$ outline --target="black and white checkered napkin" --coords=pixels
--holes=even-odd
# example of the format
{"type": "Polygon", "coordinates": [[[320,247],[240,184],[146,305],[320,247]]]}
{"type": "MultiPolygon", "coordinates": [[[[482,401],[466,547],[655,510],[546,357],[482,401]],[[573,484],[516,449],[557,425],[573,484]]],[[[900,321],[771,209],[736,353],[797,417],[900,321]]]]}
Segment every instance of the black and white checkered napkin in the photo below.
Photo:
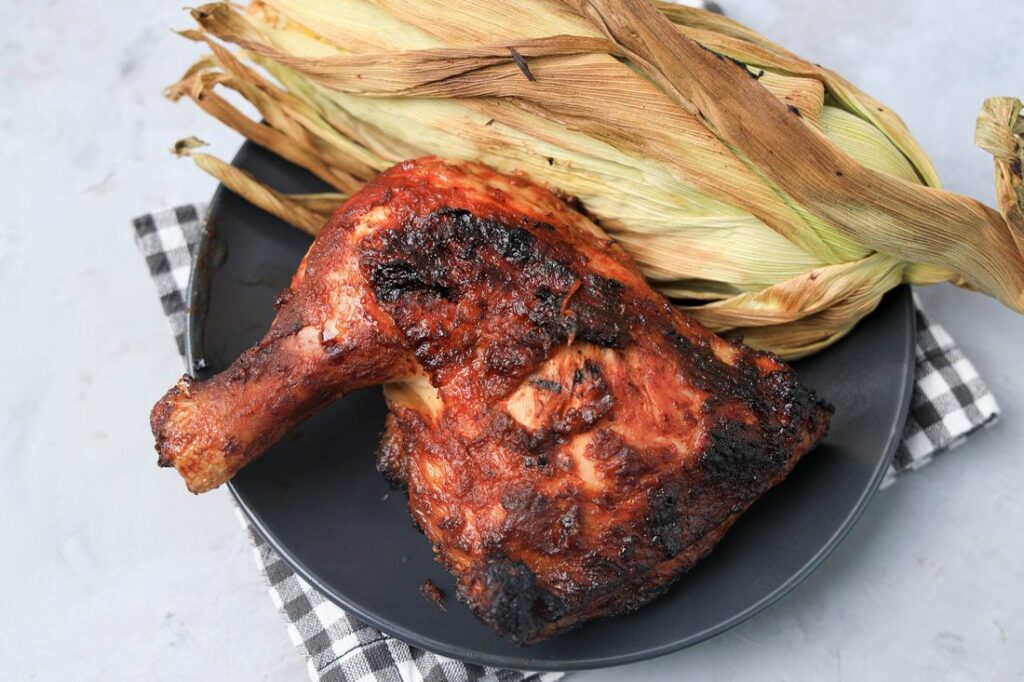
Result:
{"type": "MultiPolygon", "coordinates": [[[[561,673],[536,673],[490,669],[446,658],[410,646],[357,621],[297,576],[259,533],[243,519],[254,548],[257,564],[267,577],[271,599],[286,621],[289,635],[307,659],[309,672],[314,681],[456,682],[478,680],[517,682],[524,679],[550,682],[559,678],[561,673]]],[[[911,407],[901,443],[882,486],[891,484],[900,474],[927,464],[935,454],[959,444],[972,432],[994,421],[1000,411],[993,396],[947,332],[917,309],[916,375],[911,407]]],[[[187,205],[139,217],[133,221],[137,243],[146,261],[180,352],[184,353],[184,333],[186,322],[186,299],[192,251],[204,228],[204,205],[187,205]]]]}

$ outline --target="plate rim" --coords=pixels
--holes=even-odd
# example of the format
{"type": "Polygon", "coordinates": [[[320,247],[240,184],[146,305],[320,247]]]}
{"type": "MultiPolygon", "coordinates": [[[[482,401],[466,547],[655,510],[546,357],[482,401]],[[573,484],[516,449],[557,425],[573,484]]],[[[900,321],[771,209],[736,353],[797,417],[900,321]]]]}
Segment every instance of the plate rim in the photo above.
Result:
{"type": "MultiPolygon", "coordinates": [[[[244,500],[232,480],[227,483],[229,491],[248,522],[261,533],[268,543],[299,576],[336,605],[379,630],[406,643],[440,655],[479,665],[545,672],[567,672],[619,666],[659,657],[693,646],[732,629],[769,608],[798,586],[829,557],[853,529],[877,492],[899,444],[910,406],[914,376],[917,320],[910,285],[902,284],[887,292],[884,296],[899,296],[909,312],[909,332],[904,342],[904,374],[899,397],[900,410],[890,428],[884,454],[879,460],[866,488],[827,542],[797,571],[760,600],[714,626],[671,642],[625,654],[558,660],[529,659],[528,648],[521,649],[527,655],[520,658],[477,651],[454,645],[409,630],[385,617],[367,611],[317,578],[260,519],[244,500]]],[[[210,228],[210,220],[229,189],[219,183],[208,204],[199,238],[192,255],[188,286],[186,291],[187,317],[184,333],[185,359],[190,373],[202,368],[202,323],[205,319],[205,298],[208,294],[207,269],[215,228],[210,228]]],[[[231,166],[238,166],[257,146],[245,140],[231,161],[231,166]]]]}

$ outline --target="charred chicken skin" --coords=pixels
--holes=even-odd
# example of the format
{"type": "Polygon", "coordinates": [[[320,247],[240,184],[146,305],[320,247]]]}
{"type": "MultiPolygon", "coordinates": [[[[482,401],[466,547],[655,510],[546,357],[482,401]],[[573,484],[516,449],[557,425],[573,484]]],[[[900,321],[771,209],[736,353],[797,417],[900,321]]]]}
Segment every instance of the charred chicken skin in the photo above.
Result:
{"type": "Polygon", "coordinates": [[[350,391],[382,383],[390,411],[377,465],[391,482],[407,490],[411,514],[432,544],[437,557],[457,578],[459,596],[482,620],[512,641],[528,645],[588,621],[633,610],[658,595],[713,548],[736,519],[825,435],[832,411],[776,357],[721,339],[677,311],[647,284],[636,267],[594,224],[547,189],[477,164],[425,159],[398,164],[342,205],[313,244],[279,303],[277,316],[267,335],[220,375],[200,384],[185,377],[156,404],[151,418],[161,465],[176,467],[194,493],[219,486],[313,412],[350,391]]]}

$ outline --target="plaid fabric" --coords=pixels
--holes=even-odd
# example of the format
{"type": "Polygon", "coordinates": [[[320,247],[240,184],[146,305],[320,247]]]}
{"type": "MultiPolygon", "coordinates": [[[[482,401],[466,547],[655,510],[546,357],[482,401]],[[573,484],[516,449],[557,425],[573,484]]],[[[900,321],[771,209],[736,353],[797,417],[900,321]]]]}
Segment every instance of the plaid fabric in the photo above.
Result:
{"type": "MultiPolygon", "coordinates": [[[[252,541],[257,564],[268,580],[271,599],[287,623],[291,639],[307,658],[310,675],[314,681],[460,682],[481,680],[504,682],[531,680],[550,682],[561,677],[561,673],[533,673],[485,668],[438,656],[413,647],[377,631],[348,615],[294,573],[259,533],[238,514],[252,541]]],[[[918,309],[915,386],[910,411],[901,442],[882,486],[890,485],[899,475],[927,464],[936,454],[961,443],[972,432],[995,421],[999,407],[974,368],[945,330],[918,309]]],[[[137,243],[148,265],[180,351],[186,322],[186,295],[189,273],[189,253],[202,233],[205,205],[189,205],[140,217],[133,221],[137,243]]]]}
{"type": "Polygon", "coordinates": [[[205,205],[185,205],[168,210],[140,216],[133,221],[136,242],[147,263],[151,277],[156,285],[162,306],[172,330],[180,354],[184,355],[184,338],[187,320],[187,304],[185,300],[191,269],[191,250],[198,241],[203,229],[201,217],[205,210],[205,205]]]}
{"type": "Polygon", "coordinates": [[[915,383],[913,390],[910,409],[899,446],[882,485],[887,488],[902,473],[919,468],[929,462],[936,453],[953,448],[963,443],[968,435],[977,429],[995,423],[999,414],[998,404],[971,362],[962,352],[944,328],[931,320],[917,307],[917,324],[915,383]]]}
{"type": "Polygon", "coordinates": [[[271,600],[285,619],[290,638],[305,654],[311,679],[326,682],[353,682],[357,680],[408,682],[471,682],[484,681],[515,682],[523,680],[551,682],[561,677],[562,673],[531,673],[487,668],[435,655],[404,643],[354,619],[295,574],[259,533],[248,524],[240,510],[236,510],[240,521],[248,531],[257,565],[267,578],[271,600]]]}

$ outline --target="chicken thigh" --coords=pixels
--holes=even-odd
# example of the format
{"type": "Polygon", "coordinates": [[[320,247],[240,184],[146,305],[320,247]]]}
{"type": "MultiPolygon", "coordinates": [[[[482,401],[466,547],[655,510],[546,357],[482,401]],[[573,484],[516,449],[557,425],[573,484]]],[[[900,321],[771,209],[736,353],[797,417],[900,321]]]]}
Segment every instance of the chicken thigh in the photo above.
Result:
{"type": "Polygon", "coordinates": [[[352,390],[382,383],[390,411],[377,465],[393,484],[407,490],[412,516],[433,546],[437,557],[457,578],[459,595],[482,620],[513,641],[528,645],[592,619],[630,611],[658,595],[711,549],[751,503],[783,478],[826,433],[832,408],[799,382],[793,371],[775,357],[720,338],[676,310],[646,283],[636,266],[592,222],[553,193],[521,177],[500,174],[480,164],[426,158],[397,165],[371,182],[337,211],[312,246],[278,305],[277,317],[267,335],[222,373],[203,383],[183,377],[154,408],[151,419],[161,466],[175,466],[192,492],[204,492],[224,482],[309,415],[352,390]]]}

